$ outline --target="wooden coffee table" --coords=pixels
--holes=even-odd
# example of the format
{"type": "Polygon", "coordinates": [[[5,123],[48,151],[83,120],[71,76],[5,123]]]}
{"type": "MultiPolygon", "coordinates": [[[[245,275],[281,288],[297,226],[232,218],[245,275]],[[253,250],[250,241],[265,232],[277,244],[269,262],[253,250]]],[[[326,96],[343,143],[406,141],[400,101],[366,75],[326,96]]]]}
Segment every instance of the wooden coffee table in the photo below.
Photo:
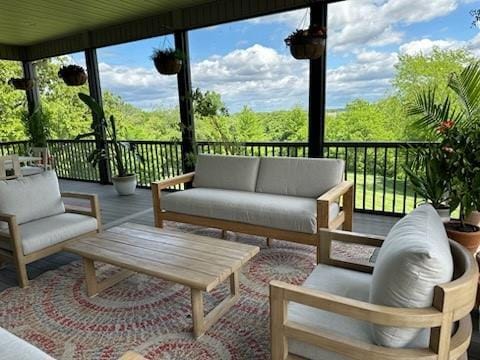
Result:
{"type": "Polygon", "coordinates": [[[182,233],[131,223],[126,223],[95,235],[84,237],[65,246],[65,250],[82,256],[84,260],[87,290],[88,296],[94,296],[103,290],[116,284],[129,276],[134,272],[142,273],[181,284],[191,289],[192,318],[194,335],[198,338],[228,310],[235,304],[239,297],[239,271],[244,264],[259,252],[259,247],[186,233],[182,233]],[[204,315],[203,292],[209,292],[228,278],[230,282],[230,295],[219,304],[208,314],[204,315]],[[123,268],[120,272],[108,279],[98,282],[96,277],[94,264],[95,260],[123,268]]]}

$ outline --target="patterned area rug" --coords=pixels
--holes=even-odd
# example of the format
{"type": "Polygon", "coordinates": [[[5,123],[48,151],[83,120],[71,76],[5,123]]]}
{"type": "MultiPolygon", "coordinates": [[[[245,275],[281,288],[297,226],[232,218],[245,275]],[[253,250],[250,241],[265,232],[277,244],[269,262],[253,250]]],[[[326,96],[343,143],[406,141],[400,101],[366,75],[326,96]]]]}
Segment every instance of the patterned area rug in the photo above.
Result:
{"type": "MultiPolygon", "coordinates": [[[[76,262],[46,273],[33,280],[29,289],[11,288],[0,294],[0,325],[48,353],[56,359],[116,359],[127,350],[135,350],[149,359],[269,359],[269,319],[268,284],[270,280],[275,279],[295,284],[301,284],[314,267],[315,259],[314,248],[276,240],[269,249],[264,238],[229,233],[227,239],[260,246],[261,252],[243,268],[240,279],[241,298],[235,306],[230,310],[199,340],[194,340],[191,334],[190,293],[185,287],[150,277],[136,274],[91,299],[86,296],[82,263],[76,262]]],[[[353,259],[364,264],[372,256],[373,248],[337,246],[333,246],[334,257],[353,259]]],[[[170,223],[169,228],[220,238],[220,231],[181,225],[175,226],[170,223]]],[[[205,301],[207,310],[222,300],[228,290],[225,284],[206,296],[205,301]]],[[[108,275],[118,270],[110,266],[100,265],[98,269],[101,274],[108,275]]]]}

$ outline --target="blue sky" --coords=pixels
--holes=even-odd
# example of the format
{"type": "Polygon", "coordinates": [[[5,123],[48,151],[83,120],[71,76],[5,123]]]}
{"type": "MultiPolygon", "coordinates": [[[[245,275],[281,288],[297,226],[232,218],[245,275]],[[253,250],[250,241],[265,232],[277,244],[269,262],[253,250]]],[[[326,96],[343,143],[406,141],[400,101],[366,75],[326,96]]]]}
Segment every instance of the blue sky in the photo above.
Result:
{"type": "MultiPolygon", "coordinates": [[[[432,1],[404,0],[349,0],[329,6],[329,35],[327,93],[327,107],[340,108],[357,97],[373,101],[388,93],[399,53],[428,53],[435,47],[451,49],[465,47],[480,56],[480,31],[471,27],[470,9],[480,6],[480,1],[464,0],[438,0],[432,1]]],[[[190,32],[190,43],[193,86],[219,92],[229,108],[236,112],[246,105],[258,111],[267,111],[308,105],[308,62],[295,60],[289,54],[283,40],[291,31],[302,25],[302,20],[308,17],[306,9],[257,19],[226,24],[190,32]]],[[[121,96],[128,102],[145,109],[177,106],[176,78],[157,74],[149,57],[153,48],[173,44],[172,36],[144,40],[100,49],[98,53],[103,87],[121,96]]],[[[75,55],[74,60],[80,63],[84,62],[81,55],[75,55]]]]}

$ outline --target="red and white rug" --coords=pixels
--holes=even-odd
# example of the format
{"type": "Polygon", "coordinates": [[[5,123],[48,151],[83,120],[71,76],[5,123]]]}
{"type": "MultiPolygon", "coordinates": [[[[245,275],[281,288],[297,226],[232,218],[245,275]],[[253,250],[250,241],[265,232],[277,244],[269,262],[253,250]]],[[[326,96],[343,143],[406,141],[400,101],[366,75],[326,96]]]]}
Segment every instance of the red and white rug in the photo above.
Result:
{"type": "MultiPolygon", "coordinates": [[[[57,359],[116,359],[127,350],[136,350],[148,359],[249,359],[269,359],[269,317],[268,284],[270,280],[276,279],[299,285],[313,269],[315,261],[314,248],[276,240],[271,248],[267,248],[264,238],[229,233],[228,239],[261,246],[261,252],[244,267],[240,278],[241,299],[198,341],[191,336],[190,291],[182,286],[143,275],[136,274],[91,299],[86,295],[81,262],[76,262],[46,273],[33,280],[28,289],[10,288],[0,294],[0,325],[43,350],[57,359]]],[[[334,246],[335,257],[352,258],[366,263],[373,252],[372,248],[334,246]]],[[[224,285],[205,297],[206,308],[211,307],[225,296],[227,289],[224,285]]],[[[220,231],[179,225],[178,230],[219,237],[220,231]]],[[[117,270],[110,266],[100,265],[99,271],[106,274],[117,270]]]]}

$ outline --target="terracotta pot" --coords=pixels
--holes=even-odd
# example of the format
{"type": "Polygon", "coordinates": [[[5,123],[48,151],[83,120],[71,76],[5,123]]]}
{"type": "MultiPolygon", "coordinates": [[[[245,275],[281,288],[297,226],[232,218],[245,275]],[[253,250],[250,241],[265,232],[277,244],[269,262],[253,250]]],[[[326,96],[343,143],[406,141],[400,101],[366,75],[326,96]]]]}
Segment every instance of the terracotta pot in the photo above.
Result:
{"type": "Polygon", "coordinates": [[[181,59],[171,58],[155,58],[154,60],[154,64],[157,70],[160,74],[167,75],[171,75],[178,74],[180,71],[183,63],[181,59]]]}
{"type": "Polygon", "coordinates": [[[322,38],[316,37],[309,37],[305,36],[300,39],[295,39],[290,45],[290,51],[293,57],[300,60],[304,59],[308,59],[312,60],[314,59],[318,59],[324,54],[326,41],[322,38]]]}
{"type": "Polygon", "coordinates": [[[7,82],[11,85],[16,89],[19,90],[29,90],[33,88],[34,82],[32,79],[12,78],[7,82]]]}
{"type": "Polygon", "coordinates": [[[475,225],[480,227],[480,211],[474,211],[467,217],[465,221],[469,224],[475,225]]]}
{"type": "Polygon", "coordinates": [[[66,85],[71,86],[80,86],[86,83],[86,82],[88,78],[86,73],[78,71],[79,72],[71,72],[67,74],[66,73],[63,79],[66,85]]]}
{"type": "Polygon", "coordinates": [[[477,226],[477,231],[471,232],[463,232],[456,229],[455,226],[458,225],[458,222],[449,222],[446,227],[447,234],[449,238],[454,240],[469,250],[472,254],[476,254],[480,245],[480,230],[477,226]]]}

